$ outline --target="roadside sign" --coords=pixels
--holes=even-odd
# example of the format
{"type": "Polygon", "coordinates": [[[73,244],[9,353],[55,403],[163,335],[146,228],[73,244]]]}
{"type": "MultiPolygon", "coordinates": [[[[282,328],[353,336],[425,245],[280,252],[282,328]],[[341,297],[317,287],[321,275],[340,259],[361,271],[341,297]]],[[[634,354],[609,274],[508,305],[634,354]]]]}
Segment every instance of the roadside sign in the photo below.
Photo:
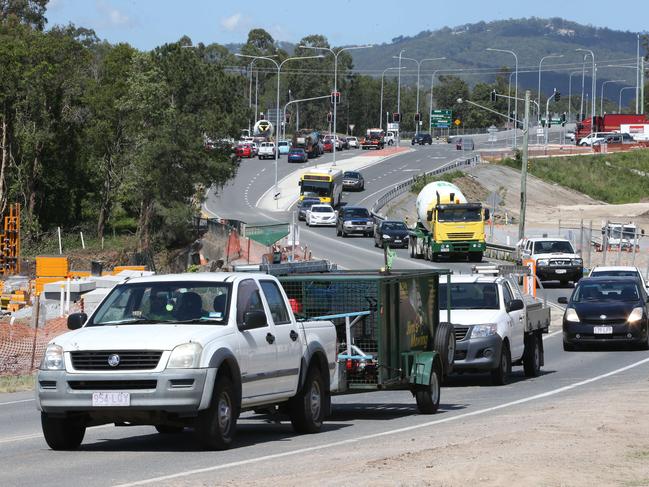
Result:
{"type": "Polygon", "coordinates": [[[431,128],[447,128],[451,125],[452,121],[452,110],[432,110],[430,120],[431,128]]]}
{"type": "Polygon", "coordinates": [[[355,124],[349,124],[349,128],[350,132],[354,132],[353,131],[355,127],[355,124]]]}
{"type": "Polygon", "coordinates": [[[387,124],[387,130],[390,131],[398,131],[399,129],[399,123],[393,122],[391,122],[387,124]]]}
{"type": "Polygon", "coordinates": [[[537,134],[536,132],[537,137],[543,137],[544,135],[544,129],[542,128],[537,128],[537,134]]]}
{"type": "Polygon", "coordinates": [[[288,235],[290,231],[290,223],[281,223],[279,224],[245,225],[244,230],[244,237],[253,240],[266,246],[270,246],[288,235]]]}
{"type": "Polygon", "coordinates": [[[454,123],[457,127],[458,126],[461,124],[461,120],[459,119],[455,119],[454,123]]]}

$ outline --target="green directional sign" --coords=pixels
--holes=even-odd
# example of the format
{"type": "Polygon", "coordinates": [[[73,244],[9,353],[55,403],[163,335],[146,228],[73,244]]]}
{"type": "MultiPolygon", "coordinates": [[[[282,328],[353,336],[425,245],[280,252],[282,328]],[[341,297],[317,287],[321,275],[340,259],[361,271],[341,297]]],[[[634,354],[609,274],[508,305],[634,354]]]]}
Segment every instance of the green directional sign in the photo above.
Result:
{"type": "Polygon", "coordinates": [[[246,224],[244,233],[244,237],[248,238],[264,245],[269,246],[275,243],[289,234],[290,224],[288,223],[281,223],[279,224],[272,224],[250,225],[246,224]]]}
{"type": "Polygon", "coordinates": [[[431,122],[431,129],[436,128],[447,128],[451,127],[453,119],[452,118],[452,110],[432,110],[430,124],[431,122]]]}

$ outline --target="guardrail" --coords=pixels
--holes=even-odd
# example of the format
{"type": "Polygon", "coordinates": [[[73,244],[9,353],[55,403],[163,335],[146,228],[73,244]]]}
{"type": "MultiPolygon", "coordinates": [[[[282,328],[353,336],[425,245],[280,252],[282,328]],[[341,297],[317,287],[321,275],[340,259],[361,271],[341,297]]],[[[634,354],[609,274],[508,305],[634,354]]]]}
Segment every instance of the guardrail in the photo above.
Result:
{"type": "Polygon", "coordinates": [[[459,158],[438,168],[417,175],[396,185],[377,200],[370,211],[375,220],[383,220],[386,218],[379,213],[384,206],[393,199],[400,195],[409,191],[418,178],[440,174],[453,169],[468,166],[474,166],[480,162],[480,155],[476,155],[469,158],[459,158]]]}

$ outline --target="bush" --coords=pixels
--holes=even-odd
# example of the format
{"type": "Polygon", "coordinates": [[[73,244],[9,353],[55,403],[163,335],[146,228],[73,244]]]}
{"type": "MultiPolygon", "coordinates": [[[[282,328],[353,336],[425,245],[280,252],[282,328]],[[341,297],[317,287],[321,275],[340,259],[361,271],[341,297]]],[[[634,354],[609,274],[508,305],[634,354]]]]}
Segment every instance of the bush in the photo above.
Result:
{"type": "Polygon", "coordinates": [[[459,178],[465,175],[462,171],[457,170],[449,172],[436,175],[427,175],[415,176],[415,181],[411,188],[411,192],[417,194],[428,184],[435,181],[443,181],[452,182],[459,178]]]}

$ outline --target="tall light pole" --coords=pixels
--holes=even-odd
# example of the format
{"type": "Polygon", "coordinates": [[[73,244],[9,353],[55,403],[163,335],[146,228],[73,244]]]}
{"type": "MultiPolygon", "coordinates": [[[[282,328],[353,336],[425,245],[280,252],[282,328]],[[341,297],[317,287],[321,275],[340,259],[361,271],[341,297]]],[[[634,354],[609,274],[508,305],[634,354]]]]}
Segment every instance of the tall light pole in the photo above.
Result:
{"type": "Polygon", "coordinates": [[[397,132],[397,147],[400,146],[400,129],[401,123],[400,98],[401,79],[402,55],[404,51],[405,53],[405,49],[401,49],[398,57],[399,61],[398,68],[399,66],[398,77],[397,103],[397,112],[399,115],[399,129],[397,132]]]}
{"type": "MultiPolygon", "coordinates": [[[[421,64],[426,61],[432,61],[443,60],[447,57],[430,58],[426,58],[419,60],[412,58],[406,57],[402,57],[400,53],[400,60],[403,59],[415,62],[417,65],[417,77],[416,90],[417,88],[416,97],[416,111],[419,115],[419,103],[420,81],[420,72],[421,64]]],[[[416,127],[416,133],[420,132],[419,131],[419,121],[416,127]]],[[[395,55],[393,58],[397,58],[395,55]]],[[[401,112],[398,110],[399,114],[401,112]]]]}
{"type": "Polygon", "coordinates": [[[619,95],[618,112],[619,113],[623,112],[622,111],[622,92],[626,90],[632,89],[636,89],[636,93],[637,91],[637,87],[635,86],[628,86],[620,89],[619,95]]]}
{"type": "MultiPolygon", "coordinates": [[[[540,106],[541,100],[541,79],[542,67],[542,63],[545,59],[552,58],[560,58],[564,56],[561,54],[551,54],[542,57],[539,63],[538,82],[538,94],[537,92],[539,106],[540,106]]],[[[538,118],[540,124],[540,120],[541,114],[539,109],[538,118]]]]}
{"type": "MultiPolygon", "coordinates": [[[[328,47],[324,47],[300,45],[299,47],[304,49],[325,50],[330,52],[334,57],[334,85],[333,92],[338,94],[337,83],[337,63],[339,54],[345,51],[374,47],[372,45],[352,46],[338,49],[337,51],[328,47]]],[[[333,165],[336,166],[336,145],[337,139],[336,135],[337,121],[337,96],[333,100],[333,137],[334,141],[332,150],[333,156],[333,165]]]]}
{"type": "Polygon", "coordinates": [[[637,36],[637,43],[636,66],[636,84],[635,105],[635,114],[639,113],[639,106],[640,74],[640,33],[637,36]]]}
{"type": "MultiPolygon", "coordinates": [[[[487,51],[500,52],[508,53],[513,55],[515,59],[515,92],[514,96],[515,100],[515,114],[514,118],[518,119],[518,59],[517,55],[514,51],[502,49],[490,48],[486,48],[487,51]]],[[[517,127],[517,123],[514,132],[514,149],[517,145],[516,133],[517,127]]]]}
{"type": "Polygon", "coordinates": [[[434,70],[431,77],[430,94],[430,100],[429,121],[429,130],[431,130],[431,136],[432,134],[432,121],[433,101],[433,97],[434,81],[438,71],[443,71],[440,69],[436,70],[434,70]]]}
{"type": "Polygon", "coordinates": [[[593,51],[589,49],[577,48],[576,51],[579,52],[585,52],[589,53],[592,57],[593,62],[592,65],[592,75],[591,102],[591,132],[595,132],[597,130],[593,125],[593,120],[596,115],[596,65],[595,56],[593,51]]]}
{"type": "Polygon", "coordinates": [[[572,76],[576,74],[583,73],[582,71],[575,71],[569,74],[569,82],[568,103],[568,112],[567,121],[570,122],[571,118],[571,104],[572,84],[572,76]]]}
{"type": "Polygon", "coordinates": [[[383,103],[384,83],[384,79],[385,73],[389,70],[403,69],[404,68],[394,67],[390,67],[383,70],[381,80],[380,104],[380,121],[379,128],[383,129],[382,128],[383,110],[383,103]]]}
{"type": "Polygon", "coordinates": [[[582,78],[581,91],[580,112],[580,119],[579,121],[584,118],[584,97],[585,75],[585,70],[587,54],[585,54],[583,58],[582,69],[582,78]]]}
{"type": "Polygon", "coordinates": [[[602,83],[600,98],[600,116],[604,115],[603,109],[604,89],[606,84],[611,83],[619,83],[626,82],[626,80],[607,80],[602,83]]]}
{"type": "MultiPolygon", "coordinates": [[[[277,80],[276,103],[276,134],[279,135],[280,125],[280,79],[281,69],[284,64],[289,61],[320,58],[325,57],[321,55],[313,56],[305,56],[288,58],[279,63],[270,57],[262,56],[251,56],[237,53],[236,56],[241,57],[263,59],[271,62],[277,67],[277,80]]],[[[274,188],[277,190],[279,147],[279,138],[277,135],[275,146],[275,169],[274,188]]]]}

